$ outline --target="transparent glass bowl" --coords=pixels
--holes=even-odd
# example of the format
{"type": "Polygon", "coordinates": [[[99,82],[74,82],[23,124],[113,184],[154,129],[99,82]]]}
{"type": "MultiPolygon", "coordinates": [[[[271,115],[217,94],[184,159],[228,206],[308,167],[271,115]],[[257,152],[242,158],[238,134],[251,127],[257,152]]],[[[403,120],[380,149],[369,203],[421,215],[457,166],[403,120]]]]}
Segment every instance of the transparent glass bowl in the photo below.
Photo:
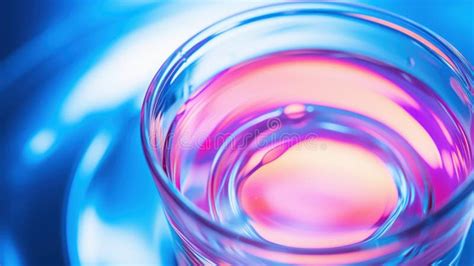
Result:
{"type": "Polygon", "coordinates": [[[187,199],[181,195],[163,169],[162,164],[166,155],[163,141],[178,110],[199,86],[227,68],[250,59],[281,51],[308,49],[330,50],[359,55],[383,62],[410,74],[428,85],[447,105],[451,113],[458,118],[468,136],[471,147],[474,132],[472,128],[473,77],[470,65],[456,50],[445,41],[426,29],[398,16],[377,10],[353,5],[330,3],[286,3],[259,8],[235,15],[217,23],[197,34],[177,49],[163,65],[154,78],[145,97],[141,120],[142,141],[146,156],[165,206],[168,219],[175,235],[178,261],[182,263],[279,264],[342,264],[365,263],[375,264],[408,262],[418,264],[437,262],[454,262],[458,257],[473,216],[474,184],[472,170],[472,158],[465,158],[470,161],[471,174],[444,206],[418,223],[392,235],[386,235],[369,241],[337,248],[300,248],[283,246],[250,238],[213,221],[187,199]]]}

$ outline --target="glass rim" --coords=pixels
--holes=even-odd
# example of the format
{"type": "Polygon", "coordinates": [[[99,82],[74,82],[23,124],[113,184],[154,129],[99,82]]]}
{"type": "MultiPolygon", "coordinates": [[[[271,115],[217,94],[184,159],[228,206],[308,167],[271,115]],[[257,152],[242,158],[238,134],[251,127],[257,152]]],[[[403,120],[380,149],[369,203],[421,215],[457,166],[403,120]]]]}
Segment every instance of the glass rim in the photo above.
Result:
{"type": "Polygon", "coordinates": [[[474,102],[473,91],[473,79],[472,66],[451,44],[430,30],[406,18],[380,9],[358,4],[354,4],[331,2],[292,2],[290,3],[279,3],[261,6],[237,13],[218,21],[202,30],[190,38],[179,47],[171,55],[162,65],[154,77],[145,95],[140,118],[141,139],[146,159],[155,179],[164,192],[184,211],[201,223],[218,233],[236,241],[270,251],[306,255],[324,255],[339,254],[369,249],[379,247],[407,237],[413,236],[413,233],[426,229],[435,222],[447,216],[457,205],[470,196],[474,189],[474,172],[470,172],[463,184],[459,187],[449,201],[438,210],[429,214],[421,220],[392,235],[382,236],[374,241],[361,242],[343,246],[324,248],[304,248],[287,246],[256,239],[238,233],[214,221],[179,192],[154,155],[154,146],[150,141],[149,131],[150,125],[149,117],[153,110],[156,100],[167,87],[167,82],[185,61],[191,55],[212,39],[233,29],[252,22],[288,14],[295,15],[310,12],[317,14],[325,13],[327,14],[344,12],[343,16],[347,17],[357,15],[356,18],[380,25],[399,32],[417,41],[426,48],[430,50],[443,62],[447,64],[465,84],[462,89],[470,103],[474,102]],[[425,36],[432,40],[424,39],[425,36]],[[421,42],[418,38],[422,38],[421,42]]]}

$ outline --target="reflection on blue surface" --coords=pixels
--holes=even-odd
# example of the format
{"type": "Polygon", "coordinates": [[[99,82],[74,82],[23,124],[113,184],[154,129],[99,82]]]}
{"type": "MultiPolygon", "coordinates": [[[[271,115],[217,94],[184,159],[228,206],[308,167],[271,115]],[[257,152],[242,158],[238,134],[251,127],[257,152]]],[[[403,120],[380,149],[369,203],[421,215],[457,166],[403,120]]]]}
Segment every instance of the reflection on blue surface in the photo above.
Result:
{"type": "Polygon", "coordinates": [[[160,210],[159,200],[151,179],[140,181],[142,177],[149,177],[142,169],[144,162],[139,150],[133,149],[139,142],[139,134],[124,134],[130,127],[130,123],[124,123],[118,125],[114,133],[106,132],[99,132],[92,140],[88,146],[78,166],[70,188],[68,203],[66,210],[67,241],[69,258],[72,264],[106,264],[115,265],[121,263],[170,264],[171,256],[160,256],[160,254],[172,254],[170,240],[166,227],[164,216],[160,210]],[[164,253],[159,253],[159,248],[163,248],[164,253]]]}
{"type": "Polygon", "coordinates": [[[0,239],[0,247],[3,247],[0,251],[0,255],[2,259],[2,263],[5,265],[11,265],[13,266],[22,265],[21,256],[18,251],[13,241],[5,234],[5,235],[1,234],[2,239],[0,239]]]}
{"type": "Polygon", "coordinates": [[[25,156],[26,156],[25,160],[31,160],[40,159],[44,157],[52,147],[56,139],[56,134],[53,130],[49,129],[42,129],[34,135],[31,139],[29,143],[25,148],[25,156]]]}
{"type": "MultiPolygon", "coordinates": [[[[0,180],[0,265],[75,264],[87,263],[116,265],[120,263],[167,264],[174,263],[171,241],[157,191],[147,167],[141,148],[139,133],[139,113],[142,99],[148,83],[160,65],[177,46],[204,26],[222,17],[262,2],[192,3],[157,3],[146,1],[109,1],[96,6],[84,5],[78,0],[67,4],[56,1],[57,6],[44,7],[44,28],[0,60],[0,117],[1,121],[0,180]]],[[[450,41],[470,60],[474,60],[474,30],[471,21],[473,5],[469,0],[446,6],[440,3],[412,4],[409,0],[392,4],[386,2],[382,7],[407,16],[430,27],[450,41]]],[[[469,252],[473,245],[471,236],[467,242],[469,252]]],[[[16,32],[15,25],[10,25],[8,32],[16,32]]],[[[464,260],[467,264],[469,257],[465,251],[464,260]]],[[[10,42],[15,43],[13,33],[10,42]]],[[[40,8],[31,4],[30,8],[40,8]]]]}

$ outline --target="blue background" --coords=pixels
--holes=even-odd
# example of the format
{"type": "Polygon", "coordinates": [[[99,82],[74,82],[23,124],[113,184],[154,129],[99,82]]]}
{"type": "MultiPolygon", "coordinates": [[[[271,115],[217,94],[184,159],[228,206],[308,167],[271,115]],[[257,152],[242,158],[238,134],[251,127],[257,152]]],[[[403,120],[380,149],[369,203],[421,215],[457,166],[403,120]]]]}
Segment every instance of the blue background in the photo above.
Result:
{"type": "MultiPolygon", "coordinates": [[[[33,1],[0,1],[0,225],[0,265],[123,264],[169,264],[174,262],[170,240],[158,195],[142,153],[139,135],[139,111],[146,87],[159,66],[178,45],[200,29],[216,20],[241,10],[262,4],[266,1],[199,2],[195,1],[136,1],[126,0],[110,1],[33,1]]],[[[471,63],[474,59],[474,1],[379,1],[349,1],[369,4],[403,15],[430,28],[453,44],[471,63]]],[[[467,242],[462,264],[473,265],[473,241],[471,236],[467,242]]]]}

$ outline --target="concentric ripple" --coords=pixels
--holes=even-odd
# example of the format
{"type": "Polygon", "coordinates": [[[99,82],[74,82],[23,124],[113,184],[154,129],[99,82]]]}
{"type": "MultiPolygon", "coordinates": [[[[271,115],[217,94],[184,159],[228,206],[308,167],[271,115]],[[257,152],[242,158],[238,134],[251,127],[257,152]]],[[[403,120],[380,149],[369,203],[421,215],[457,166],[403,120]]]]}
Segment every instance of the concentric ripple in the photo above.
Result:
{"type": "Polygon", "coordinates": [[[337,247],[368,241],[403,229],[441,207],[467,177],[471,170],[470,149],[465,133],[440,99],[421,82],[408,74],[381,63],[352,55],[327,51],[302,50],[272,54],[246,62],[226,70],[205,84],[182,106],[166,138],[165,169],[181,193],[217,222],[247,236],[285,246],[309,248],[337,247]]]}

